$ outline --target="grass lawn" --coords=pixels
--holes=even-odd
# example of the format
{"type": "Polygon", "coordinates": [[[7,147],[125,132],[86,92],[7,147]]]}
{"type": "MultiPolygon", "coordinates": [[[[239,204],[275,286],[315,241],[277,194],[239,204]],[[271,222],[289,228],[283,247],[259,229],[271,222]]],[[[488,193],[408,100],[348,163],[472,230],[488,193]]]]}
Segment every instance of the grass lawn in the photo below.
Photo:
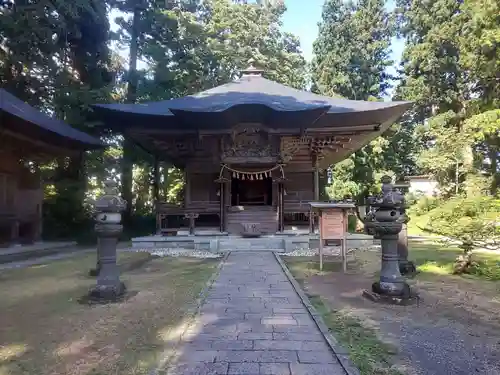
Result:
{"type": "Polygon", "coordinates": [[[80,375],[145,374],[165,356],[179,338],[187,307],[193,304],[205,283],[215,270],[219,260],[205,260],[190,258],[153,258],[145,253],[119,253],[119,262],[122,272],[122,278],[129,290],[139,292],[125,303],[102,306],[88,306],[77,303],[77,299],[85,294],[91,286],[95,284],[95,278],[88,277],[88,272],[95,264],[95,254],[87,254],[68,259],[22,269],[7,270],[0,273],[0,375],[51,374],[80,375]]]}
{"type": "Polygon", "coordinates": [[[420,292],[423,302],[418,308],[385,307],[369,302],[361,297],[362,290],[370,288],[372,282],[377,279],[380,269],[380,251],[356,251],[355,260],[349,262],[347,274],[343,274],[339,258],[325,257],[324,269],[320,272],[318,257],[283,257],[292,274],[303,286],[311,301],[322,315],[327,325],[335,336],[350,353],[350,358],[360,370],[361,375],[402,374],[406,365],[396,349],[397,341],[393,340],[395,332],[385,332],[381,328],[388,319],[407,319],[424,323],[428,320],[432,326],[433,319],[450,319],[468,324],[477,324],[479,329],[500,333],[500,297],[500,283],[496,275],[500,275],[500,254],[481,252],[474,252],[475,260],[479,262],[481,271],[474,275],[452,276],[454,259],[461,253],[460,249],[437,242],[427,241],[410,241],[410,259],[415,261],[420,273],[408,282],[420,292]]]}

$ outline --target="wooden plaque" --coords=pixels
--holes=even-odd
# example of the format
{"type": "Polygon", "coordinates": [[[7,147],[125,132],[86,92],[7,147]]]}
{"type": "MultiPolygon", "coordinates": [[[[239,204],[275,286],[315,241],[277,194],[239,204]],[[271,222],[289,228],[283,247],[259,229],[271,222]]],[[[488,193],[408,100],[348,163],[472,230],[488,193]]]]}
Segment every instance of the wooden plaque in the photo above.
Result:
{"type": "Polygon", "coordinates": [[[346,217],[344,210],[340,209],[324,209],[321,216],[320,231],[321,237],[323,240],[336,239],[344,239],[346,230],[345,215],[346,217]]]}

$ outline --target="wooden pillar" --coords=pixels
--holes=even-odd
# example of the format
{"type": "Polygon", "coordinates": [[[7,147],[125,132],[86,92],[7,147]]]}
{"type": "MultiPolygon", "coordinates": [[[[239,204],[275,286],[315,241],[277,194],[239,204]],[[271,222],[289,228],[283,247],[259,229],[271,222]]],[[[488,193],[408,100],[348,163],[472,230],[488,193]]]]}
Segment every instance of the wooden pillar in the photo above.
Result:
{"type": "Polygon", "coordinates": [[[153,171],[154,175],[153,184],[153,198],[155,202],[159,202],[160,190],[160,163],[158,158],[155,154],[154,160],[153,171]]]}
{"type": "Polygon", "coordinates": [[[220,232],[225,232],[226,228],[225,223],[225,202],[226,204],[225,191],[226,179],[224,178],[220,178],[215,181],[220,184],[219,185],[219,194],[220,210],[219,214],[220,218],[220,232]]]}
{"type": "Polygon", "coordinates": [[[278,226],[278,231],[283,233],[284,229],[284,186],[283,182],[279,182],[278,185],[278,221],[279,219],[278,226]]]}
{"type": "Polygon", "coordinates": [[[191,187],[190,174],[187,168],[187,166],[184,172],[185,184],[185,189],[184,206],[187,207],[191,202],[191,187]]]}
{"type": "Polygon", "coordinates": [[[311,206],[309,213],[309,234],[314,234],[314,212],[311,206]]]}
{"type": "Polygon", "coordinates": [[[185,213],[185,217],[189,219],[189,235],[194,235],[195,233],[195,219],[198,218],[199,214],[197,213],[187,213],[186,215],[185,213]]]}
{"type": "MultiPolygon", "coordinates": [[[[314,179],[313,177],[314,192],[313,201],[318,202],[320,198],[319,195],[319,172],[317,156],[315,154],[313,162],[313,173],[314,179]]],[[[311,208],[310,214],[309,221],[310,228],[309,231],[312,235],[313,234],[315,229],[316,223],[317,220],[319,226],[319,218],[311,208]]]]}
{"type": "Polygon", "coordinates": [[[156,219],[156,234],[161,234],[161,217],[158,211],[158,207],[160,199],[160,172],[159,167],[160,165],[158,157],[155,154],[154,158],[153,171],[153,195],[154,207],[156,219]]]}
{"type": "Polygon", "coordinates": [[[316,163],[314,170],[314,201],[318,201],[320,200],[320,196],[319,191],[320,193],[319,187],[320,189],[319,182],[319,170],[316,163]]]}

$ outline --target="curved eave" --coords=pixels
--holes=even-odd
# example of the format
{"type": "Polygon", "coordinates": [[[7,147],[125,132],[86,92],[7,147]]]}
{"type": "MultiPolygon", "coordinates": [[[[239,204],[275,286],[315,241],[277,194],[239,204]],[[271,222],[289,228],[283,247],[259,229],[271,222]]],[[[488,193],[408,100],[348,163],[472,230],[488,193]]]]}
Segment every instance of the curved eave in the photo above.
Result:
{"type": "Polygon", "coordinates": [[[323,169],[328,167],[328,166],[339,162],[346,159],[353,153],[357,151],[387,131],[413,104],[412,102],[399,102],[397,109],[393,110],[391,116],[382,123],[380,123],[378,131],[366,132],[351,136],[351,141],[347,147],[328,153],[319,163],[319,167],[323,169]]]}
{"type": "Polygon", "coordinates": [[[16,138],[41,145],[46,144],[50,148],[53,146],[66,151],[64,152],[71,153],[74,151],[99,149],[107,146],[99,140],[84,133],[87,136],[82,138],[87,139],[84,141],[80,138],[75,138],[55,132],[39,126],[38,124],[18,118],[9,114],[0,114],[2,117],[0,127],[5,133],[16,138]],[[92,139],[89,142],[88,138],[92,139]]]}
{"type": "Polygon", "coordinates": [[[373,109],[354,111],[344,107],[332,107],[316,105],[306,109],[279,109],[260,104],[250,103],[229,106],[222,111],[207,112],[196,109],[165,109],[165,113],[148,113],[145,109],[137,110],[136,105],[125,104],[111,105],[95,105],[95,116],[111,127],[121,129],[132,127],[151,128],[170,130],[194,130],[227,129],[239,123],[255,123],[260,122],[271,128],[327,128],[339,126],[354,126],[372,124],[383,124],[392,118],[401,116],[412,104],[411,102],[373,102],[378,105],[373,109]]]}
{"type": "Polygon", "coordinates": [[[0,126],[12,134],[17,134],[23,137],[30,137],[38,141],[49,143],[55,143],[63,148],[65,144],[70,148],[79,148],[88,149],[104,147],[104,144],[99,140],[87,134],[72,127],[60,120],[50,117],[24,102],[3,89],[0,89],[0,126]]]}

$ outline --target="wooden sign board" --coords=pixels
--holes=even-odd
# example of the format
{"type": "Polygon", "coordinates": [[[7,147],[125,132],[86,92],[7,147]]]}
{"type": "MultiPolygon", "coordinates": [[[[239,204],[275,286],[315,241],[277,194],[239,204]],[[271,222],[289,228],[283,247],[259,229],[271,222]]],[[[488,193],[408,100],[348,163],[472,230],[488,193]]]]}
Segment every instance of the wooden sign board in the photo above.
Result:
{"type": "Polygon", "coordinates": [[[345,210],[337,209],[326,209],[322,211],[321,217],[320,228],[320,233],[323,240],[339,239],[343,239],[346,233],[345,210]]]}
{"type": "Polygon", "coordinates": [[[329,240],[340,240],[341,244],[341,253],[344,273],[346,271],[347,265],[347,260],[346,256],[347,248],[346,244],[347,222],[347,210],[342,208],[322,208],[320,212],[320,271],[323,267],[323,249],[325,242],[329,242],[329,240]]]}

